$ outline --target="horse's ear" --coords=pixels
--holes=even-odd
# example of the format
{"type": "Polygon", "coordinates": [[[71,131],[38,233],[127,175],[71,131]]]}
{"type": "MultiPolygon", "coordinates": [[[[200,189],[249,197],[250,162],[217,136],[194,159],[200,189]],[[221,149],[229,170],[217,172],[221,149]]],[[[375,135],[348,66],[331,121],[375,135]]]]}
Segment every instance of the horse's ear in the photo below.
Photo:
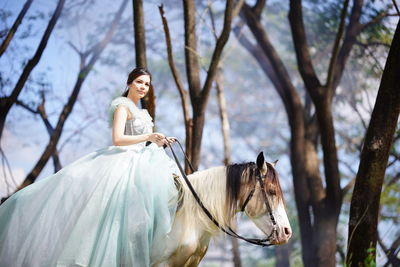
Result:
{"type": "Polygon", "coordinates": [[[279,160],[278,159],[276,160],[275,161],[270,164],[275,168],[275,167],[279,160]]]}
{"type": "Polygon", "coordinates": [[[256,163],[259,170],[264,174],[267,172],[267,165],[266,165],[264,157],[263,152],[260,152],[258,156],[257,157],[256,163]]]}

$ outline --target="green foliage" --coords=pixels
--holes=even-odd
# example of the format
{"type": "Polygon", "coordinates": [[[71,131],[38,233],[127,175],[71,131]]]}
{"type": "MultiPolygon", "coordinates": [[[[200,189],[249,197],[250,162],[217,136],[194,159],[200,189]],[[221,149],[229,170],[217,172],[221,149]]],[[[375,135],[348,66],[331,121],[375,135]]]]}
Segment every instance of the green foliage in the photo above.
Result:
{"type": "Polygon", "coordinates": [[[372,247],[367,250],[367,256],[364,260],[364,266],[369,267],[376,267],[376,262],[375,257],[376,249],[372,247]]]}

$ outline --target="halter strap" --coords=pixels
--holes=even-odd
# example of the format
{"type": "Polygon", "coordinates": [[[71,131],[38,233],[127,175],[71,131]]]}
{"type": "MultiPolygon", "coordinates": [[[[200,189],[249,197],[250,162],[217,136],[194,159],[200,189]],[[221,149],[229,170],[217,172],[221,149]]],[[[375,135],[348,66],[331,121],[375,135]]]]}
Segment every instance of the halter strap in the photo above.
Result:
{"type": "Polygon", "coordinates": [[[255,189],[256,188],[252,189],[245,201],[243,205],[242,204],[241,212],[244,212],[245,211],[245,207],[246,207],[249,201],[250,201],[254,194],[255,190],[255,189]]]}

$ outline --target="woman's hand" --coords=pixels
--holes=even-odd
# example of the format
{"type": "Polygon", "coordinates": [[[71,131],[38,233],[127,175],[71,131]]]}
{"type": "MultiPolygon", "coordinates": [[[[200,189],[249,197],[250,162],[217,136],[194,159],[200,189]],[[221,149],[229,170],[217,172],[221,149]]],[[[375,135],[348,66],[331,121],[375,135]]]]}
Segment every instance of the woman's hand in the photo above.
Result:
{"type": "Polygon", "coordinates": [[[162,140],[165,140],[165,135],[164,135],[161,133],[150,133],[148,137],[148,141],[150,141],[157,144],[164,141],[162,140]]]}
{"type": "Polygon", "coordinates": [[[149,135],[148,140],[158,145],[159,147],[174,143],[177,139],[174,137],[164,137],[166,136],[160,133],[152,133],[150,134],[149,135]]]}
{"type": "Polygon", "coordinates": [[[166,137],[167,142],[170,144],[171,144],[177,141],[177,138],[175,137],[166,137]]]}

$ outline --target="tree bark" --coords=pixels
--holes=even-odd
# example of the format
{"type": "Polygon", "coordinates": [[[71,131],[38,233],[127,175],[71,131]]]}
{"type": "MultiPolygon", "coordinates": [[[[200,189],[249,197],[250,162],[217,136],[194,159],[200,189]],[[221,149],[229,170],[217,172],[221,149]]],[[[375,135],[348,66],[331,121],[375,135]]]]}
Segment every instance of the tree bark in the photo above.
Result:
{"type": "MultiPolygon", "coordinates": [[[[133,8],[133,16],[135,47],[135,51],[136,67],[140,67],[147,68],[146,49],[145,28],[144,21],[143,0],[132,0],[133,8]]],[[[148,110],[152,118],[155,119],[155,98],[154,89],[150,87],[150,89],[146,96],[141,99],[141,103],[142,107],[148,110]]]]}
{"type": "Polygon", "coordinates": [[[22,9],[17,17],[15,21],[4,40],[3,41],[0,47],[0,58],[6,50],[13,37],[22,21],[24,17],[27,12],[33,1],[34,0],[27,0],[24,5],[22,9]]]}
{"type": "Polygon", "coordinates": [[[105,48],[109,43],[117,27],[123,12],[127,4],[128,0],[124,0],[121,5],[114,18],[109,29],[104,37],[98,44],[94,46],[93,50],[88,53],[85,53],[85,56],[81,54],[80,70],[77,76],[77,79],[68,101],[64,106],[59,116],[56,126],[54,129],[54,133],[51,137],[48,144],[45,149],[40,158],[32,170],[27,176],[23,183],[18,190],[23,188],[34,182],[55,150],[63,130],[65,123],[73,108],[83,84],[85,80],[105,48]],[[85,60],[87,55],[91,55],[89,62],[86,64],[85,60]]]}
{"type": "Polygon", "coordinates": [[[1,139],[4,128],[7,115],[11,108],[15,103],[25,84],[31,72],[39,62],[45,48],[52,32],[57,22],[63,8],[65,0],[59,0],[56,8],[48,24],[43,36],[37,49],[33,57],[29,60],[22,73],[10,96],[0,98],[0,139],[1,139]]]}
{"type": "Polygon", "coordinates": [[[400,68],[400,22],[396,30],[388,56],[382,78],[371,119],[367,130],[361,155],[359,168],[357,173],[356,180],[351,202],[349,225],[348,248],[346,262],[349,266],[356,266],[363,265],[367,261],[374,263],[376,258],[377,227],[379,212],[380,196],[385,172],[392,143],[400,111],[400,77],[397,72],[400,68]]]}

